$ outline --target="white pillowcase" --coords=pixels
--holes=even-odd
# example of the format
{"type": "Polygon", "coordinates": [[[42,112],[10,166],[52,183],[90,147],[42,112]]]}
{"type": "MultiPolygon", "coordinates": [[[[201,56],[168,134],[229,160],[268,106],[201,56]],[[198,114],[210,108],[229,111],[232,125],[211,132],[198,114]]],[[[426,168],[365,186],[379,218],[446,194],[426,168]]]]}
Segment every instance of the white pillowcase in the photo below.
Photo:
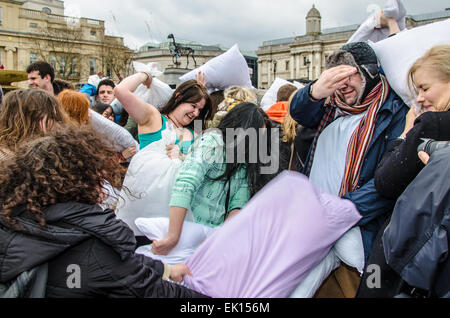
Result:
{"type": "MultiPolygon", "coordinates": [[[[136,254],[144,255],[153,259],[159,260],[170,265],[174,265],[184,263],[195,251],[203,242],[207,237],[213,233],[215,229],[200,224],[184,221],[182,231],[178,244],[174,248],[167,256],[155,255],[151,252],[151,246],[144,246],[137,249],[136,254]]],[[[168,234],[169,222],[170,222],[169,218],[137,218],[135,223],[141,233],[142,232],[149,240],[156,241],[165,238],[168,234]]]]}
{"type": "Polygon", "coordinates": [[[89,108],[89,114],[92,127],[97,131],[105,134],[111,139],[113,143],[112,145],[116,151],[121,152],[131,146],[136,146],[138,152],[139,145],[130,133],[126,129],[111,121],[107,119],[100,114],[96,112],[89,108]]]}
{"type": "Polygon", "coordinates": [[[252,88],[252,86],[249,69],[248,65],[244,57],[241,53],[237,44],[236,43],[233,47],[223,54],[212,59],[200,67],[186,74],[179,78],[182,83],[191,80],[195,80],[195,76],[200,72],[204,72],[207,83],[206,87],[210,93],[217,90],[225,90],[230,87],[235,86],[242,86],[252,88]]]}
{"type": "Polygon", "coordinates": [[[441,44],[450,44],[450,19],[437,22],[398,33],[394,36],[376,43],[369,43],[374,50],[385,73],[390,85],[398,95],[402,98],[405,103],[411,107],[415,104],[416,96],[408,87],[408,73],[413,64],[420,58],[430,49],[435,46],[441,44]]]}
{"type": "Polygon", "coordinates": [[[361,231],[359,227],[355,227],[347,232],[334,246],[332,250],[339,259],[346,264],[351,267],[355,268],[362,274],[364,270],[365,262],[365,257],[361,231]]]}
{"type": "MultiPolygon", "coordinates": [[[[376,13],[367,19],[358,29],[349,40],[347,43],[351,43],[355,42],[366,41],[378,42],[385,39],[389,37],[390,32],[388,28],[376,29],[379,22],[376,17],[376,13]]],[[[406,27],[406,16],[407,12],[401,0],[388,0],[383,9],[384,16],[388,18],[394,18],[397,22],[400,30],[404,30],[406,27]]]]}
{"type": "Polygon", "coordinates": [[[297,82],[292,83],[286,80],[277,77],[269,89],[264,96],[261,101],[261,108],[265,111],[269,110],[277,101],[277,97],[279,89],[283,86],[287,84],[290,84],[297,87],[299,89],[303,88],[305,86],[297,82]]]}
{"type": "Polygon", "coordinates": [[[328,278],[333,271],[338,268],[340,264],[340,259],[336,255],[332,249],[329,254],[325,257],[321,263],[314,268],[290,296],[289,298],[300,298],[305,299],[314,297],[314,296],[322,285],[324,281],[328,278]]]}

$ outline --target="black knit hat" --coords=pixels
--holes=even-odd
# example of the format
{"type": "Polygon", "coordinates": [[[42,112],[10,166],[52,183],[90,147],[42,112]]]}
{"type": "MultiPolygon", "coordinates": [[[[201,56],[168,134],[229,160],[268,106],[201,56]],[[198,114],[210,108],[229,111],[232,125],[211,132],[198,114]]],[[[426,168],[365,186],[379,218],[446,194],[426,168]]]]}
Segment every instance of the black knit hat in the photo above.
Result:
{"type": "Polygon", "coordinates": [[[344,45],[339,51],[332,54],[328,59],[326,67],[328,69],[341,65],[348,65],[357,67],[362,77],[362,89],[357,101],[358,104],[361,104],[367,96],[378,83],[381,79],[376,55],[373,49],[365,42],[355,42],[344,45]]]}

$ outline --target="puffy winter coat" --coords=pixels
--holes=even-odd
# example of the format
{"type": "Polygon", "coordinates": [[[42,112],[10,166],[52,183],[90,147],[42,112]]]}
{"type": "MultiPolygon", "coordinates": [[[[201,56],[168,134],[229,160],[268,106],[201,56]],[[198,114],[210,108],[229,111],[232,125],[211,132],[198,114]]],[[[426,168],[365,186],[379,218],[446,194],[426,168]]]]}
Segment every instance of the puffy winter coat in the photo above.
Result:
{"type": "Polygon", "coordinates": [[[433,296],[450,298],[450,265],[449,254],[450,238],[449,234],[450,224],[450,147],[434,153],[428,164],[400,197],[393,213],[391,221],[384,234],[383,239],[384,250],[387,262],[410,286],[430,291],[433,296]]]}
{"type": "MultiPolygon", "coordinates": [[[[164,269],[163,263],[134,253],[136,243],[133,232],[121,221],[116,219],[113,211],[104,211],[98,206],[93,206],[77,203],[66,203],[52,206],[43,211],[48,225],[43,228],[36,222],[24,206],[16,209],[13,216],[26,231],[16,231],[0,217],[0,283],[4,284],[14,280],[22,274],[44,264],[48,264],[48,278],[46,284],[45,297],[50,298],[141,297],[169,298],[176,297],[203,297],[201,295],[181,286],[162,280],[164,269]]],[[[18,290],[19,295],[29,295],[28,291],[18,290]]]]}

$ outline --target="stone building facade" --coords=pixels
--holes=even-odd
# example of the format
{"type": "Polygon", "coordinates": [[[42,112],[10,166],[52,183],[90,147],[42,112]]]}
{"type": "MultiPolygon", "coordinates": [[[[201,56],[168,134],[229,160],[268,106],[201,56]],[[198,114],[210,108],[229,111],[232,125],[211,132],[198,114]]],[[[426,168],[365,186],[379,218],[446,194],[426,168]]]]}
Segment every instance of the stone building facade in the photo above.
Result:
{"type": "MultiPolygon", "coordinates": [[[[352,25],[341,27],[321,30],[321,13],[313,6],[306,18],[306,34],[302,36],[285,38],[264,42],[262,46],[258,49],[256,53],[258,57],[258,88],[263,89],[268,89],[277,77],[292,81],[309,82],[317,79],[325,69],[325,65],[328,58],[332,53],[342,47],[350,38],[360,25],[352,25]]],[[[412,28],[434,22],[446,19],[450,17],[450,8],[446,10],[434,13],[411,16],[407,16],[407,28],[412,28]]]]}
{"type": "MultiPolygon", "coordinates": [[[[24,71],[29,64],[37,60],[44,60],[53,65],[58,77],[68,80],[76,84],[86,82],[89,76],[101,72],[117,80],[118,73],[125,76],[131,62],[132,51],[124,45],[123,38],[106,35],[104,21],[85,18],[78,18],[61,15],[64,11],[63,1],[52,0],[17,1],[11,0],[0,0],[0,64],[3,64],[6,70],[24,71]]],[[[24,87],[27,83],[22,83],[18,86],[24,87]]]]}

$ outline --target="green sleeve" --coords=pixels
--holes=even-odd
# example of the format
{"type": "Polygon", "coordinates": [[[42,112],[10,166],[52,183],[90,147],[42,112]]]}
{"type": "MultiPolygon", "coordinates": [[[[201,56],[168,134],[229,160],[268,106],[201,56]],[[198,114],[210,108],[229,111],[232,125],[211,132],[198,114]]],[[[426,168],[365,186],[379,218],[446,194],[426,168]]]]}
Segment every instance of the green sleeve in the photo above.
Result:
{"type": "Polygon", "coordinates": [[[238,172],[233,180],[234,186],[232,186],[232,189],[237,188],[236,190],[231,193],[235,194],[231,196],[228,210],[230,210],[226,212],[230,212],[236,209],[241,209],[247,204],[250,199],[251,193],[245,168],[241,168],[238,172]]]}
{"type": "Polygon", "coordinates": [[[181,167],[173,188],[171,197],[170,206],[182,207],[190,210],[192,199],[196,191],[199,189],[205,178],[211,165],[214,164],[216,155],[223,151],[223,146],[220,145],[220,141],[216,138],[223,138],[216,134],[206,134],[197,140],[191,148],[182,166],[181,167]]]}

